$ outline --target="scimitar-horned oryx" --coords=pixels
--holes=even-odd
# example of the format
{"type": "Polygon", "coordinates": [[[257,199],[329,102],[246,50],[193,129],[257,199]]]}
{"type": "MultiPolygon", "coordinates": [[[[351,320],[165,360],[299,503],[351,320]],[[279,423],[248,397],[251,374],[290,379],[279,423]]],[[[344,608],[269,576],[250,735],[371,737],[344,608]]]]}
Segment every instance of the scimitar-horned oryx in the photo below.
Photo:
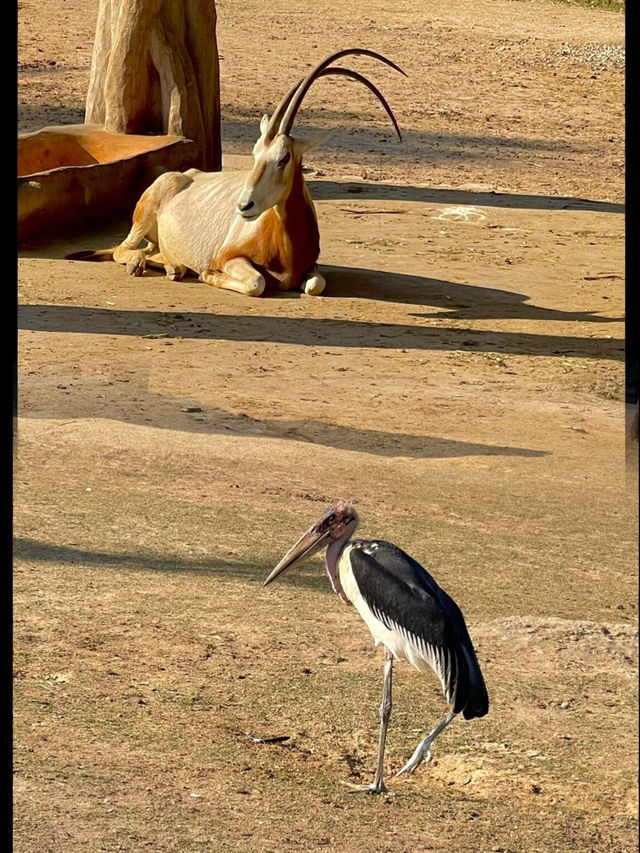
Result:
{"type": "Polygon", "coordinates": [[[141,276],[147,265],[164,268],[169,279],[180,280],[189,269],[203,282],[251,296],[260,296],[267,286],[282,290],[301,288],[306,294],[319,295],[327,283],[316,267],[320,249],[318,222],[315,209],[303,176],[302,163],[303,154],[322,143],[328,135],[312,140],[294,138],[291,133],[295,117],[311,85],[319,78],[332,75],[350,78],[366,86],[381,102],[401,140],[397,121],[381,92],[362,74],[347,68],[331,66],[340,57],[356,54],[377,59],[406,75],[394,62],[373,51],[361,48],[349,48],[334,53],[321,62],[285,95],[270,118],[264,114],[260,124],[260,135],[253,148],[254,166],[248,171],[204,172],[193,168],[183,172],[164,172],[144,191],[134,210],[132,228],[124,241],[113,249],[78,252],[68,255],[68,259],[97,261],[112,260],[125,265],[130,275],[141,276]],[[146,247],[138,248],[143,240],[147,241],[146,247]]]}

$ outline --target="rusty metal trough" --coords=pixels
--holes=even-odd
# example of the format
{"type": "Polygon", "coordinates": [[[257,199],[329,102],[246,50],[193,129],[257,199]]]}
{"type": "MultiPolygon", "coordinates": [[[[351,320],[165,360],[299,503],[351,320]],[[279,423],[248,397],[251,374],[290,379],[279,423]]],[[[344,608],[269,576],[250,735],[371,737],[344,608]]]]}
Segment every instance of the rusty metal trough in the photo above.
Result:
{"type": "Polygon", "coordinates": [[[98,125],[78,125],[52,126],[18,136],[18,241],[87,223],[92,225],[116,215],[129,215],[141,193],[163,170],[184,170],[198,162],[198,147],[194,141],[178,136],[152,136],[110,133],[98,125]]]}

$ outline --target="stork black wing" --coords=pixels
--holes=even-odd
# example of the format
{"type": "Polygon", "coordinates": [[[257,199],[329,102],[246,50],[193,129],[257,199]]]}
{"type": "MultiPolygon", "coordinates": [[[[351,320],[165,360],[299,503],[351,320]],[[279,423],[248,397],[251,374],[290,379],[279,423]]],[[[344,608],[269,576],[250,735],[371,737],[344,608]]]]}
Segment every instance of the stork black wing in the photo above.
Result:
{"type": "Polygon", "coordinates": [[[435,646],[441,646],[445,643],[446,623],[445,615],[437,599],[437,585],[430,576],[423,578],[415,569],[421,567],[399,548],[387,542],[376,540],[357,544],[350,552],[351,567],[360,591],[370,607],[375,609],[379,618],[390,628],[389,622],[415,637],[435,646]]]}
{"type": "Polygon", "coordinates": [[[488,698],[485,685],[467,629],[460,609],[420,564],[395,545],[381,540],[374,540],[357,544],[349,553],[353,575],[361,594],[374,614],[387,628],[397,630],[421,649],[441,681],[444,693],[456,713],[463,711],[466,719],[487,714],[488,698]]]}

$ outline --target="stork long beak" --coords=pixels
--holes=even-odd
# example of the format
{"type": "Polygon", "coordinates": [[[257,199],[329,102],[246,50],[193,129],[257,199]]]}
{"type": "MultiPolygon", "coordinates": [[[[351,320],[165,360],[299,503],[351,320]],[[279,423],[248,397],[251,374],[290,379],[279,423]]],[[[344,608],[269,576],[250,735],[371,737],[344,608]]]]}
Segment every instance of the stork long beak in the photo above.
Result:
{"type": "Polygon", "coordinates": [[[320,532],[314,524],[300,539],[299,539],[280,561],[265,580],[263,586],[267,585],[277,578],[281,573],[314,554],[328,545],[328,539],[330,531],[320,532]]]}

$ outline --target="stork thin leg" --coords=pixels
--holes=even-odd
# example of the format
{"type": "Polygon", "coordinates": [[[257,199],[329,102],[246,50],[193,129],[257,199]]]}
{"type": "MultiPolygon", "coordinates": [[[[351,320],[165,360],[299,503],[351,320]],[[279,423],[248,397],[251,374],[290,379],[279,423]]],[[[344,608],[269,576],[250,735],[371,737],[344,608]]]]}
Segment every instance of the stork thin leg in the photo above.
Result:
{"type": "Polygon", "coordinates": [[[379,747],[376,771],[373,783],[369,785],[357,786],[352,786],[352,791],[364,791],[370,793],[388,793],[388,789],[384,783],[383,778],[384,757],[386,741],[387,730],[392,707],[392,689],[393,655],[387,648],[386,653],[386,661],[384,669],[384,678],[382,702],[380,708],[380,720],[379,747]]]}
{"type": "Polygon", "coordinates": [[[392,685],[393,663],[393,656],[389,650],[386,650],[387,657],[384,670],[384,675],[383,696],[380,708],[380,718],[381,722],[379,736],[379,746],[377,766],[373,784],[371,788],[372,792],[378,793],[387,792],[387,789],[383,781],[383,774],[384,758],[387,730],[392,707],[392,685]]]}
{"type": "Polygon", "coordinates": [[[435,739],[458,714],[451,712],[440,722],[425,739],[419,743],[412,756],[406,764],[396,775],[396,777],[407,771],[412,772],[416,769],[423,760],[427,763],[431,760],[431,756],[430,745],[435,739]]]}

